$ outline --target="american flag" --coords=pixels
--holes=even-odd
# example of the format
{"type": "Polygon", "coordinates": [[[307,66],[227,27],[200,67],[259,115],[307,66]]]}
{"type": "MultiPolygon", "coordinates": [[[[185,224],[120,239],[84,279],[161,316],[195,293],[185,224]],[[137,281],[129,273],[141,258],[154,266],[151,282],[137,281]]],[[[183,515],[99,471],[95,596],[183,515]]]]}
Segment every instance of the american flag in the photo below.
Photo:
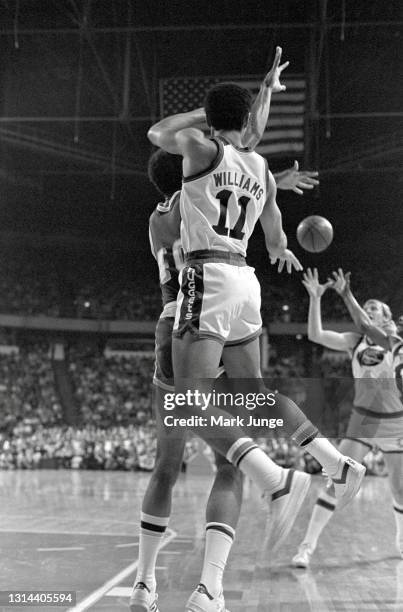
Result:
{"type": "MultiPolygon", "coordinates": [[[[268,125],[256,150],[263,155],[277,158],[292,157],[301,157],[304,151],[304,125],[306,90],[306,81],[304,75],[288,75],[281,81],[287,87],[286,91],[274,94],[272,98],[268,125]]],[[[258,93],[262,79],[254,76],[244,76],[240,77],[180,77],[160,79],[160,109],[161,117],[192,110],[203,105],[205,95],[208,89],[217,83],[231,81],[249,89],[254,98],[258,93]]]]}

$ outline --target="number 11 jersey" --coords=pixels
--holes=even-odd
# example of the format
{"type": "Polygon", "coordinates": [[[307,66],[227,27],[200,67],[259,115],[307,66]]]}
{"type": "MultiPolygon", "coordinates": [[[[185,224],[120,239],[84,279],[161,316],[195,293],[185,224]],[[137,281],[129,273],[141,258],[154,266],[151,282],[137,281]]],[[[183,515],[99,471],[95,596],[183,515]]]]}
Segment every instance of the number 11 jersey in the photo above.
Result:
{"type": "Polygon", "coordinates": [[[196,175],[184,178],[181,195],[180,208],[182,221],[181,226],[181,237],[182,247],[185,253],[209,250],[231,252],[246,256],[247,245],[256,223],[263,210],[268,194],[268,169],[266,160],[256,152],[236,147],[222,138],[212,138],[218,147],[217,156],[209,169],[196,175]]]}

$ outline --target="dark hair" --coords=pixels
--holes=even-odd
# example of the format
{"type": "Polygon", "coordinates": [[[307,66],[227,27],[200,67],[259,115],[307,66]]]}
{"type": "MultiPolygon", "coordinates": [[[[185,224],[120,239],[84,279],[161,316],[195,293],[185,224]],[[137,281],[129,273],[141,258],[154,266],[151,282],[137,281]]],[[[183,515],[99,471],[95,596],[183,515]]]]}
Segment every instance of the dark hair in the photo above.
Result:
{"type": "Polygon", "coordinates": [[[240,131],[243,127],[247,119],[252,103],[252,96],[248,90],[234,83],[223,83],[212,87],[206,94],[204,106],[208,125],[217,130],[233,130],[240,131]]]}
{"type": "Polygon", "coordinates": [[[163,196],[169,197],[182,188],[182,156],[171,154],[161,149],[159,149],[150,156],[148,163],[148,177],[151,182],[163,196]]]}

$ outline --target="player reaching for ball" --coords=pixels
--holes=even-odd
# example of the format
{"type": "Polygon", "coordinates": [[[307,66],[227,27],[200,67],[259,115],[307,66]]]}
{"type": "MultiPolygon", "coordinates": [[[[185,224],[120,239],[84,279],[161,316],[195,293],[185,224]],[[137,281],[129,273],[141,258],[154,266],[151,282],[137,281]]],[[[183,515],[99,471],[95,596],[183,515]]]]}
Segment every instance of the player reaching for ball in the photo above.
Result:
{"type": "MultiPolygon", "coordinates": [[[[393,498],[397,530],[397,545],[400,555],[403,549],[403,408],[395,381],[396,371],[396,350],[399,356],[399,339],[393,339],[395,329],[389,307],[378,300],[368,300],[361,309],[353,297],[341,270],[324,284],[319,284],[318,271],[308,269],[304,276],[303,283],[310,296],[308,324],[308,337],[312,341],[334,350],[345,351],[351,356],[355,388],[354,404],[346,435],[339,445],[340,451],[349,455],[361,462],[370,449],[375,445],[384,452],[390,486],[393,498]],[[334,288],[343,298],[350,311],[361,316],[360,333],[352,332],[339,333],[323,329],[321,318],[321,298],[329,287],[334,288]],[[369,330],[374,335],[376,326],[382,329],[375,341],[371,340],[369,330]]],[[[316,547],[320,534],[331,518],[337,506],[332,484],[318,496],[304,539],[292,561],[295,567],[306,568],[316,547]]]]}

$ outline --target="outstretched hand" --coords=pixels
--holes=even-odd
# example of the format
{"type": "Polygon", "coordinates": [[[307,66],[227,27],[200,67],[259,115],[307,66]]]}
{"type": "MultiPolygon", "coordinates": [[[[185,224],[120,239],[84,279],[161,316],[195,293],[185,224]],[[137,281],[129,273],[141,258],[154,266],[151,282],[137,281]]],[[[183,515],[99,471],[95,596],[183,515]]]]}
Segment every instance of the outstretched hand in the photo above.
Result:
{"type": "Polygon", "coordinates": [[[330,286],[341,296],[345,295],[350,289],[350,281],[351,275],[350,271],[345,274],[340,267],[336,273],[335,270],[332,274],[334,278],[328,278],[328,281],[332,284],[328,286],[330,286]]]}
{"type": "Polygon", "coordinates": [[[282,52],[282,47],[276,47],[276,51],[274,61],[272,66],[270,70],[267,74],[264,80],[264,84],[268,87],[271,88],[273,93],[280,92],[286,90],[286,86],[280,83],[280,79],[282,71],[289,66],[289,60],[281,65],[280,64],[282,52]]]}
{"type": "Polygon", "coordinates": [[[303,267],[295,255],[290,250],[286,249],[280,254],[274,256],[270,256],[270,261],[273,266],[279,261],[278,269],[278,273],[281,273],[285,264],[288,273],[291,275],[293,268],[297,271],[302,271],[303,267]]]}
{"type": "Polygon", "coordinates": [[[302,282],[306,289],[310,297],[319,298],[324,294],[327,289],[333,285],[334,281],[330,279],[324,284],[319,283],[318,271],[315,267],[312,271],[309,267],[304,275],[303,273],[303,278],[302,282]]]}
{"type": "Polygon", "coordinates": [[[317,180],[318,175],[318,171],[299,171],[299,166],[298,161],[295,160],[293,166],[275,175],[277,187],[284,190],[291,190],[300,195],[303,195],[303,190],[312,190],[315,186],[319,185],[319,180],[317,180]]]}

